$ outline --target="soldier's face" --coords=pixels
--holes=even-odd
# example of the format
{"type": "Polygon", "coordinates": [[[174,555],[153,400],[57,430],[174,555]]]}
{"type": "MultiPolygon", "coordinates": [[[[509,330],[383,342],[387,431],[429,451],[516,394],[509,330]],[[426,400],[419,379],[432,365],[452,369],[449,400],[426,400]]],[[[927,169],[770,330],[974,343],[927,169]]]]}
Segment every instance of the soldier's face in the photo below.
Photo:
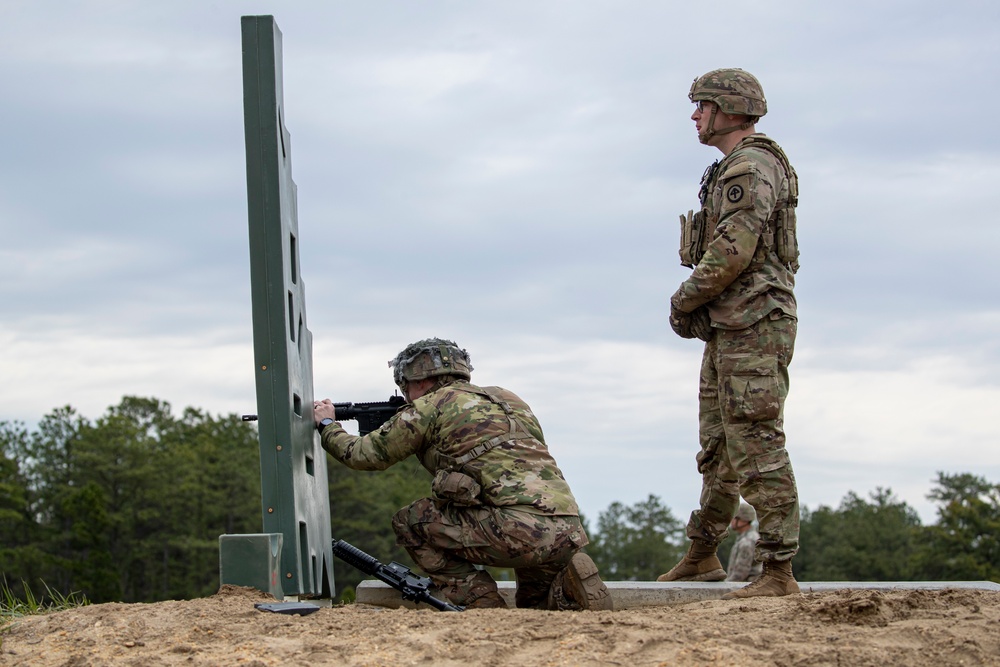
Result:
{"type": "Polygon", "coordinates": [[[700,133],[707,129],[708,120],[715,105],[713,102],[706,101],[695,102],[695,109],[690,118],[695,122],[697,131],[700,133]]]}
{"type": "Polygon", "coordinates": [[[720,126],[719,122],[722,114],[718,113],[717,106],[715,103],[708,101],[699,101],[695,103],[695,109],[690,118],[695,122],[696,130],[700,141],[708,145],[714,145],[717,136],[707,136],[711,126],[712,131],[718,130],[720,126]]]}
{"type": "Polygon", "coordinates": [[[720,131],[739,126],[744,122],[745,118],[741,116],[734,116],[720,112],[716,104],[708,101],[695,102],[695,110],[690,117],[695,123],[696,129],[701,142],[711,146],[717,146],[721,138],[720,131]],[[709,132],[710,126],[713,134],[710,138],[705,135],[709,132]]]}

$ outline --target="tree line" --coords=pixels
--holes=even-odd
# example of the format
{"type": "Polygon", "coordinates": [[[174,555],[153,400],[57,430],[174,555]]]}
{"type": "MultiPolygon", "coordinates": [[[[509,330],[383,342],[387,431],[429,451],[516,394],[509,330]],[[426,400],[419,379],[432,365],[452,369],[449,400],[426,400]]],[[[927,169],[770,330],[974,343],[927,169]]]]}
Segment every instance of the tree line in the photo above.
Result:
{"type": "MultiPolygon", "coordinates": [[[[0,571],[5,585],[14,595],[48,590],[63,595],[82,594],[92,601],[148,602],[208,596],[218,590],[218,537],[222,534],[261,532],[260,466],[256,430],[234,414],[215,416],[190,407],[175,417],[168,402],[129,396],[92,422],[68,406],[53,410],[30,430],[20,423],[0,422],[0,571]]],[[[976,475],[939,473],[929,497],[937,504],[937,522],[923,526],[916,512],[887,489],[878,489],[865,498],[850,491],[837,508],[802,509],[801,551],[793,563],[799,581],[1000,580],[1000,486],[976,475]]],[[[352,471],[327,458],[333,535],[358,546],[385,562],[393,560],[413,567],[404,551],[396,545],[389,521],[397,509],[428,493],[430,477],[412,458],[381,473],[352,471]]],[[[615,502],[586,525],[592,543],[587,548],[607,580],[651,580],[674,564],[687,548],[684,524],[653,494],[631,506],[615,502]]],[[[336,596],[349,600],[364,574],[335,561],[336,596]]],[[[728,556],[732,536],[719,549],[724,563],[728,556]]],[[[511,578],[510,571],[494,570],[498,579],[511,578]]]]}

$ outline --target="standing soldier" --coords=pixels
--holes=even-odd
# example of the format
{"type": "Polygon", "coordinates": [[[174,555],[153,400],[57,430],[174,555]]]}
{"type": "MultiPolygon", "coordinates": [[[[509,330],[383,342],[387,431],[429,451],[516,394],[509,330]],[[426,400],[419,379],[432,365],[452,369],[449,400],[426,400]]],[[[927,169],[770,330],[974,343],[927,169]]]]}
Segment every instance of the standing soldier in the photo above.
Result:
{"type": "Polygon", "coordinates": [[[588,542],[572,492],[544,442],[541,426],[527,404],[512,392],[499,387],[480,387],[470,383],[472,369],[468,353],[451,341],[434,338],[410,344],[389,363],[394,370],[394,380],[409,403],[382,426],[364,437],[351,436],[337,423],[334,405],[328,399],[314,404],[314,416],[324,449],[344,465],[359,470],[382,470],[414,454],[433,476],[432,495],[398,511],[391,521],[399,543],[451,602],[469,608],[507,607],[492,577],[475,565],[513,567],[517,578],[516,606],[560,610],[611,610],[613,601],[591,558],[579,550],[588,542]]]}
{"type": "Polygon", "coordinates": [[[755,130],[755,123],[767,110],[762,88],[756,78],[741,69],[717,69],[695,79],[688,96],[697,107],[692,115],[701,142],[719,149],[725,156],[706,170],[700,188],[701,210],[682,216],[681,262],[694,270],[670,299],[670,324],[679,336],[706,340],[699,386],[700,449],[696,462],[703,479],[699,510],[693,511],[686,530],[692,544],[684,558],[658,581],[719,581],[727,577],[715,552],[743,496],[757,511],[760,534],[754,558],[763,563],[763,575],[748,586],[723,596],[728,599],[761,596],[782,596],[800,591],[792,573],[791,560],[798,550],[799,512],[797,488],[783,433],[783,408],[789,385],[788,366],[792,358],[797,322],[793,275],[799,266],[794,217],[798,191],[796,174],[778,143],[755,130]]]}
{"type": "Polygon", "coordinates": [[[755,511],[751,506],[742,502],[730,525],[731,530],[737,534],[737,538],[731,549],[728,564],[728,575],[725,581],[736,582],[747,582],[756,580],[762,574],[762,564],[754,558],[754,553],[759,534],[753,527],[753,523],[756,519],[755,511]]]}

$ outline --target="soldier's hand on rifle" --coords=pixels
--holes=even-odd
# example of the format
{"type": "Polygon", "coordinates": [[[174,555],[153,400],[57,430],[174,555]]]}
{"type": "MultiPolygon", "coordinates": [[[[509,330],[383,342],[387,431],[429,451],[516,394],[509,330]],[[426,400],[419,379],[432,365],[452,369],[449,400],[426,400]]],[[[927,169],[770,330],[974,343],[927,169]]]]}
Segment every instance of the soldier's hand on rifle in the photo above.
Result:
{"type": "Polygon", "coordinates": [[[335,408],[331,400],[327,398],[320,401],[315,401],[313,413],[315,422],[318,426],[321,420],[328,418],[336,421],[336,417],[335,408]]]}

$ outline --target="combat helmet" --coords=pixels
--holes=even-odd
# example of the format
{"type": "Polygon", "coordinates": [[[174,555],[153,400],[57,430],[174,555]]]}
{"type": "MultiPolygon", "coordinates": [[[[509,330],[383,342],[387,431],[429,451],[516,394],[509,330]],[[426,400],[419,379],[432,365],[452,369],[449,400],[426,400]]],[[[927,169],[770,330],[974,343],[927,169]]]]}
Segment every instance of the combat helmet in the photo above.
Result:
{"type": "Polygon", "coordinates": [[[387,364],[393,369],[394,381],[401,389],[408,382],[423,380],[431,377],[449,375],[469,380],[473,369],[469,355],[466,350],[460,348],[453,341],[437,338],[430,338],[411,343],[387,364]]]}
{"type": "Polygon", "coordinates": [[[712,136],[748,128],[767,112],[766,100],[761,84],[753,75],[739,68],[723,68],[711,71],[695,79],[691,86],[688,96],[692,102],[708,101],[713,102],[722,113],[733,115],[748,116],[748,121],[739,126],[717,131],[714,128],[716,110],[714,108],[707,127],[700,137],[702,143],[706,143],[712,136]]]}
{"type": "Polygon", "coordinates": [[[735,514],[734,518],[735,518],[751,523],[756,520],[756,513],[753,507],[746,503],[742,503],[735,514]]]}

